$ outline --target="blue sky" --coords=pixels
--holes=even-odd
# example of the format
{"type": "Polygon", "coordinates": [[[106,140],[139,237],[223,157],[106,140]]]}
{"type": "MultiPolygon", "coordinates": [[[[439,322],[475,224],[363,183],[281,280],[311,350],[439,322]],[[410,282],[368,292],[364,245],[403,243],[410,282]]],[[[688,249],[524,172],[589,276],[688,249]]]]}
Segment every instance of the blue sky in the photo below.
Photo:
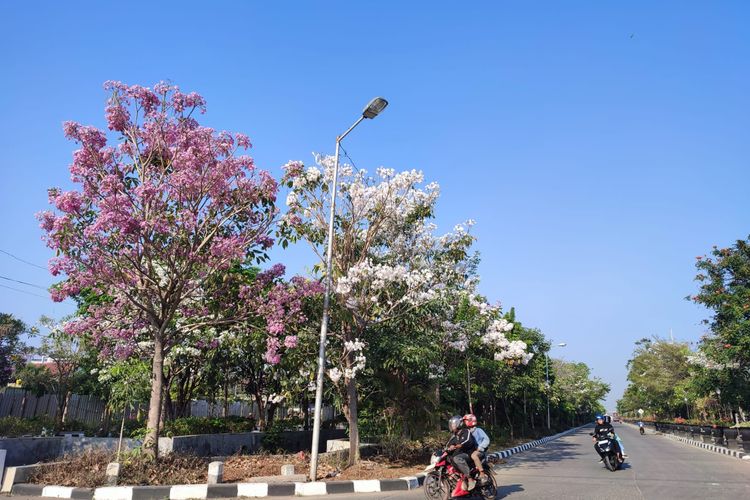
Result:
{"type": "MultiPolygon", "coordinates": [[[[42,266],[49,257],[33,215],[46,207],[46,187],[69,185],[67,169],[74,146],[62,137],[61,123],[70,119],[103,127],[104,80],[150,85],[164,78],[208,98],[207,125],[250,134],[257,163],[277,174],[288,159],[311,161],[312,151],[331,152],[335,136],[351,123],[370,98],[381,94],[391,102],[382,116],[362,124],[344,143],[357,167],[419,168],[443,187],[437,222],[443,230],[471,217],[477,221],[483,293],[507,307],[515,306],[522,321],[569,345],[554,355],[587,362],[596,374],[612,384],[611,404],[625,388],[626,363],[636,339],[655,334],[697,340],[705,312],[683,299],[694,290],[694,259],[716,245],[727,245],[750,234],[749,171],[750,92],[750,6],[744,2],[471,2],[214,2],[4,2],[0,4],[0,41],[3,69],[0,79],[0,249],[42,266]]],[[[0,287],[0,308],[33,323],[41,313],[60,317],[72,307],[0,287]]],[[[46,272],[0,254],[0,275],[44,286],[52,282],[46,272]]],[[[294,271],[303,271],[313,258],[305,247],[275,254],[294,271]]],[[[44,291],[0,279],[0,284],[43,295],[44,291]]]]}

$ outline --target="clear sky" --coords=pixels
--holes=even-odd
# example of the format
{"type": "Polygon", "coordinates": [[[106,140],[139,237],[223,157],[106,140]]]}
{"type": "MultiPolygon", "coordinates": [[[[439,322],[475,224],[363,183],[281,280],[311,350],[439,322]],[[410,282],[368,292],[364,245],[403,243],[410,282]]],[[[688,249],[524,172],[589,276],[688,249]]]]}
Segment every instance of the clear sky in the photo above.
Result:
{"type": "MultiPolygon", "coordinates": [[[[33,213],[46,208],[46,187],[69,186],[67,169],[74,146],[63,138],[61,123],[69,119],[103,127],[104,80],[151,85],[164,78],[208,98],[207,125],[250,134],[257,163],[275,173],[289,159],[311,160],[311,151],[331,152],[335,136],[350,124],[370,98],[381,94],[391,102],[383,115],[360,126],[344,143],[357,167],[419,168],[443,187],[437,222],[444,230],[470,217],[477,221],[483,293],[517,309],[520,320],[568,346],[554,355],[585,362],[614,388],[608,403],[614,403],[625,387],[625,365],[636,339],[655,334],[696,341],[705,312],[683,299],[694,290],[694,259],[716,245],[727,245],[750,234],[750,29],[750,5],[746,2],[635,1],[623,2],[387,2],[49,2],[0,2],[0,249],[43,267],[50,255],[42,243],[33,213]]],[[[33,323],[42,313],[59,317],[73,308],[3,286],[45,296],[42,290],[0,279],[0,309],[33,323]]],[[[47,272],[0,254],[0,275],[44,286],[52,282],[47,272]]],[[[293,271],[303,271],[313,258],[304,247],[274,254],[293,271]]]]}

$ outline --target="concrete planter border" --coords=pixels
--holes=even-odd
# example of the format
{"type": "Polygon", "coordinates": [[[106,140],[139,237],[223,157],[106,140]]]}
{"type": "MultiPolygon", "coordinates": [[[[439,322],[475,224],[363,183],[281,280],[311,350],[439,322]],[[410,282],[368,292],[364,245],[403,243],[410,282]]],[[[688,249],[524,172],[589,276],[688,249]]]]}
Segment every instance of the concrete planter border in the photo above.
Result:
{"type": "MultiPolygon", "coordinates": [[[[746,461],[750,461],[750,453],[741,452],[724,446],[696,440],[660,431],[655,431],[659,434],[669,439],[677,441],[696,447],[702,448],[712,452],[729,456],[746,461]]],[[[628,424],[635,426],[634,424],[630,423],[628,424]]]]}
{"type": "Polygon", "coordinates": [[[513,455],[536,447],[569,434],[591,424],[585,424],[585,425],[570,429],[554,435],[545,437],[510,449],[504,450],[490,454],[488,454],[488,459],[493,460],[491,459],[497,460],[503,458],[507,458],[513,455]]]}
{"type": "MultiPolygon", "coordinates": [[[[94,489],[17,483],[12,486],[11,494],[19,496],[31,496],[80,500],[180,500],[226,498],[261,498],[279,496],[311,496],[337,494],[348,494],[399,491],[405,491],[420,488],[423,484],[426,473],[396,479],[317,482],[271,483],[234,483],[211,485],[202,484],[166,486],[126,486],[102,487],[94,489]]],[[[496,460],[509,457],[555,440],[588,425],[588,424],[546,437],[505,450],[489,454],[488,458],[496,460]]]]}
{"type": "Polygon", "coordinates": [[[202,484],[166,486],[134,486],[102,487],[94,489],[39,485],[19,483],[13,486],[12,495],[16,495],[83,500],[159,500],[163,499],[178,500],[246,497],[251,498],[261,498],[279,496],[306,496],[397,491],[407,491],[422,486],[425,475],[421,475],[396,479],[295,483],[238,483],[211,485],[202,484]]]}
{"type": "Polygon", "coordinates": [[[750,461],[750,454],[738,451],[719,445],[696,441],[678,436],[667,434],[661,434],[670,439],[679,441],[693,446],[698,447],[717,453],[733,457],[747,461],[750,461]]]}

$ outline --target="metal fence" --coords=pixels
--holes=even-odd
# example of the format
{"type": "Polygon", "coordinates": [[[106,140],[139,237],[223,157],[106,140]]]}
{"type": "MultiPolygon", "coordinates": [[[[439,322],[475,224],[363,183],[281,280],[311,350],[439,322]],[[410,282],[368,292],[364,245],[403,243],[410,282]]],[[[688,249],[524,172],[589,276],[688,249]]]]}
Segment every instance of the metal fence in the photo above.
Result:
{"type": "Polygon", "coordinates": [[[676,435],[687,439],[725,447],[729,449],[750,453],[750,428],[725,427],[716,425],[708,425],[680,424],[668,422],[652,422],[648,421],[643,424],[654,428],[658,432],[676,435]]]}
{"type": "MultiPolygon", "coordinates": [[[[22,418],[47,417],[54,420],[59,412],[57,396],[53,394],[45,394],[41,396],[37,396],[20,388],[7,387],[0,394],[0,418],[10,416],[22,418]]],[[[99,424],[105,416],[105,402],[94,396],[71,394],[65,412],[65,422],[77,421],[90,426],[99,424]]],[[[132,410],[128,410],[125,415],[127,419],[134,418],[138,413],[139,408],[137,407],[132,410]]]]}
{"type": "MultiPolygon", "coordinates": [[[[46,394],[38,397],[31,393],[20,388],[6,387],[4,390],[0,389],[0,418],[10,416],[23,418],[46,417],[53,419],[57,417],[58,408],[56,395],[46,394]]],[[[70,398],[66,409],[65,422],[77,421],[90,426],[98,425],[105,416],[105,402],[94,396],[73,394],[70,398]]],[[[190,415],[196,417],[219,417],[223,415],[224,407],[223,403],[212,403],[205,400],[196,400],[191,403],[190,415]]],[[[228,415],[247,417],[252,415],[257,421],[260,413],[256,404],[252,404],[245,402],[233,402],[228,406],[228,415]]],[[[280,406],[275,413],[276,417],[284,418],[289,415],[290,411],[301,413],[301,408],[280,406]]],[[[333,419],[336,413],[333,407],[324,406],[322,413],[323,420],[333,419]]],[[[141,410],[145,412],[148,409],[136,407],[126,412],[126,419],[135,418],[141,410]]],[[[118,413],[117,419],[121,418],[118,413]]]]}

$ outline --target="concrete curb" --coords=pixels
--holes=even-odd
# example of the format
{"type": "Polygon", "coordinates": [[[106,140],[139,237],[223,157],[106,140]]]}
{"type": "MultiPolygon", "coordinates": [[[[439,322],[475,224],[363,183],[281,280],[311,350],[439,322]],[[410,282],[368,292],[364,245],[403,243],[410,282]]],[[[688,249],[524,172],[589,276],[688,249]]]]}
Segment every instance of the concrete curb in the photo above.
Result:
{"type": "Polygon", "coordinates": [[[513,455],[536,447],[557,439],[585,427],[589,426],[591,424],[584,424],[584,425],[570,429],[554,435],[545,437],[538,440],[523,444],[513,448],[490,454],[488,454],[488,459],[493,460],[491,459],[497,460],[503,458],[507,458],[513,455]]]}
{"type": "MultiPolygon", "coordinates": [[[[94,489],[39,485],[22,483],[13,484],[11,494],[16,495],[79,500],[180,500],[226,498],[261,498],[279,496],[311,496],[337,494],[347,494],[414,490],[423,485],[426,474],[418,474],[414,476],[395,479],[318,482],[272,483],[239,483],[208,485],[204,484],[165,486],[126,486],[102,487],[94,489]]],[[[488,458],[496,460],[529,450],[571,433],[586,426],[582,426],[505,450],[489,454],[488,458]]]]}
{"type": "MultiPolygon", "coordinates": [[[[654,433],[665,437],[672,440],[677,441],[696,447],[702,448],[708,451],[729,456],[746,461],[750,461],[750,454],[729,449],[725,447],[693,440],[693,439],[686,438],[667,433],[657,431],[653,431],[654,433]]],[[[636,427],[634,424],[627,423],[636,427]]]]}
{"type": "Polygon", "coordinates": [[[729,449],[725,447],[701,442],[686,438],[669,434],[661,433],[657,433],[664,436],[669,439],[679,441],[693,446],[702,448],[712,452],[729,456],[746,461],[750,461],[750,454],[729,449]]]}
{"type": "Polygon", "coordinates": [[[177,500],[249,497],[260,498],[279,496],[308,496],[398,491],[406,491],[418,488],[423,485],[425,474],[395,479],[377,480],[364,480],[297,483],[238,483],[211,485],[202,484],[165,486],[130,486],[102,487],[94,489],[53,486],[19,483],[13,486],[11,494],[17,496],[30,496],[52,498],[61,498],[77,500],[160,500],[164,499],[177,500]]]}

